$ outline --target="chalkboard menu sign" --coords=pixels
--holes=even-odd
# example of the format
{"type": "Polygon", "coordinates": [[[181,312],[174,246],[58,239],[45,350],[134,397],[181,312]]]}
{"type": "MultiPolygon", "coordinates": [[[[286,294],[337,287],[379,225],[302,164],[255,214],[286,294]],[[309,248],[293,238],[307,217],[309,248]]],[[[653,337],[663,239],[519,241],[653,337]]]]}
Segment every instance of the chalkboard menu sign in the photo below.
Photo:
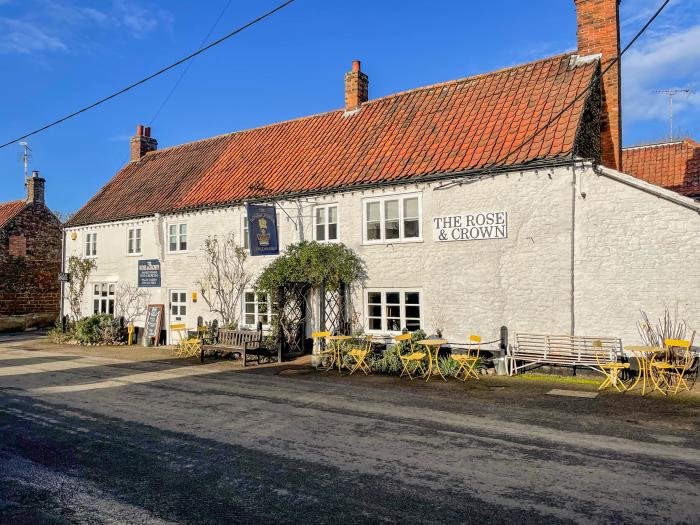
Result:
{"type": "Polygon", "coordinates": [[[160,261],[157,259],[153,259],[149,260],[138,260],[138,287],[161,287],[161,272],[160,261]]]}
{"type": "Polygon", "coordinates": [[[150,304],[147,309],[144,336],[149,343],[152,337],[154,340],[154,346],[157,346],[160,338],[161,327],[164,315],[164,304],[150,304]]]}

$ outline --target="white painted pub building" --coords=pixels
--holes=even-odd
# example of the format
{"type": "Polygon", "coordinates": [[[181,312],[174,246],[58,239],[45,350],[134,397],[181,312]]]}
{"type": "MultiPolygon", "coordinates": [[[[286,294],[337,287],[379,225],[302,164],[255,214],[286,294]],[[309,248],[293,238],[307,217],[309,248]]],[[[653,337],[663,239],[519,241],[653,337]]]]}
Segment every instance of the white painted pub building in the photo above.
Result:
{"type": "MultiPolygon", "coordinates": [[[[368,79],[357,61],[345,78],[345,109],[162,149],[141,125],[131,141],[131,161],[71,219],[65,228],[65,259],[74,254],[97,259],[84,299],[83,312],[113,312],[118,283],[138,282],[139,264],[159,269],[159,283],[149,288],[152,302],[166,305],[166,325],[179,320],[194,328],[198,317],[210,322],[215,316],[197,294],[204,263],[203,240],[233,232],[241,244],[247,241],[245,202],[273,203],[277,206],[280,250],[301,240],[346,243],[367,263],[368,280],[353,292],[352,306],[357,322],[369,334],[389,334],[421,328],[432,334],[440,330],[450,342],[464,342],[470,333],[497,340],[501,325],[514,332],[622,337],[624,345],[636,342],[640,309],[659,316],[665,307],[676,309],[692,328],[700,328],[700,203],[626,174],[621,163],[620,77],[617,65],[601,79],[601,68],[619,53],[618,1],[577,0],[579,50],[497,72],[421,88],[374,100],[368,99],[368,79]]],[[[250,290],[241,299],[241,325],[268,324],[269,299],[250,290]]],[[[256,276],[275,256],[248,257],[249,271],[256,276]]],[[[318,312],[311,312],[307,334],[318,327],[318,312]]]]}

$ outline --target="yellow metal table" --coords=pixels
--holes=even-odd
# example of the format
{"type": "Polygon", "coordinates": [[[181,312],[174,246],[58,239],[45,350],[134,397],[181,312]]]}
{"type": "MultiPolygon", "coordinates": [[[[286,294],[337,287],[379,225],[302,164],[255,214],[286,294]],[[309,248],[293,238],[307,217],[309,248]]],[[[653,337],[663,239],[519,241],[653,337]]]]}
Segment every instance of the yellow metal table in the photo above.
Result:
{"type": "Polygon", "coordinates": [[[352,336],[342,335],[336,335],[328,337],[329,345],[333,348],[334,358],[337,362],[339,371],[340,373],[342,366],[342,349],[344,345],[348,340],[352,339],[352,336]]]}
{"type": "Polygon", "coordinates": [[[623,348],[626,355],[635,359],[638,367],[638,374],[636,379],[629,389],[635,388],[641,380],[642,384],[642,395],[644,396],[646,391],[648,385],[651,392],[658,388],[652,377],[652,372],[650,365],[651,359],[654,355],[665,352],[663,348],[652,346],[628,346],[623,348]]]}
{"type": "Polygon", "coordinates": [[[428,359],[428,369],[426,373],[426,381],[430,379],[432,375],[440,375],[443,380],[447,381],[440,369],[438,360],[439,356],[439,350],[442,345],[447,344],[447,341],[442,339],[426,339],[417,341],[417,344],[422,345],[426,348],[428,359]]]}

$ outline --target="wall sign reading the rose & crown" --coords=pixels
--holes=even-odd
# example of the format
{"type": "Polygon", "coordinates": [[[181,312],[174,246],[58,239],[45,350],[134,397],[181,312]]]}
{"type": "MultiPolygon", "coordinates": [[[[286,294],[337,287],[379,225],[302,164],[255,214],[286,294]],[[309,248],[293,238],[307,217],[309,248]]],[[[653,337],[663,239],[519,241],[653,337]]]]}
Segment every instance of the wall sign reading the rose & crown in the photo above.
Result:
{"type": "Polygon", "coordinates": [[[435,240],[440,242],[478,240],[493,239],[503,239],[507,238],[507,213],[503,211],[491,212],[457,215],[433,218],[435,230],[435,240]]]}

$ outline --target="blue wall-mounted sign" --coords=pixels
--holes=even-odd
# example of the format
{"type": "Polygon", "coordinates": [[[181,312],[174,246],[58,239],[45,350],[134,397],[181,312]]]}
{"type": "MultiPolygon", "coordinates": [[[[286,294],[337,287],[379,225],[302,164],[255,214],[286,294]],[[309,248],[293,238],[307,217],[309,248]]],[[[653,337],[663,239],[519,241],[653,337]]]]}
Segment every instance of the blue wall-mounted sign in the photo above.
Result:
{"type": "Polygon", "coordinates": [[[251,256],[264,255],[274,255],[279,253],[279,248],[277,226],[277,218],[275,206],[269,205],[264,205],[246,204],[247,212],[249,243],[251,256]]]}
{"type": "Polygon", "coordinates": [[[138,287],[161,287],[161,267],[159,259],[153,259],[151,260],[138,260],[138,287]]]}

